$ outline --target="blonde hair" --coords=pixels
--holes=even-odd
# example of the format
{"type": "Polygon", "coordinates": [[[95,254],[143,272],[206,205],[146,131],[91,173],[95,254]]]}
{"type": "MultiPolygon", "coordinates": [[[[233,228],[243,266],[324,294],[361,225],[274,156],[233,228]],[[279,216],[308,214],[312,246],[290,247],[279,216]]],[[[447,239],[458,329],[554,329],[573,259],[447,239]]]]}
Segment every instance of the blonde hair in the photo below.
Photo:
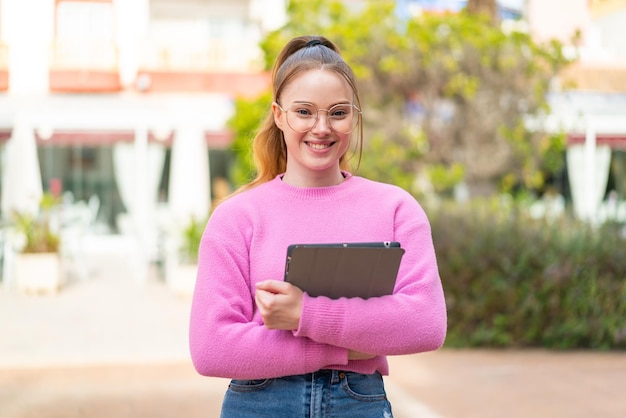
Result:
{"type": "MultiPolygon", "coordinates": [[[[337,46],[327,39],[321,36],[299,36],[288,42],[280,53],[274,64],[272,75],[273,101],[279,103],[280,95],[289,82],[303,72],[314,69],[321,69],[333,71],[342,76],[350,86],[352,90],[356,106],[361,109],[360,99],[358,93],[355,77],[352,70],[342,57],[337,46]]],[[[287,156],[283,133],[275,124],[273,113],[269,111],[254,139],[252,146],[254,161],[257,171],[256,177],[250,182],[239,189],[236,193],[250,189],[273,179],[286,170],[287,156]]],[[[357,169],[361,159],[363,138],[362,123],[359,123],[357,144],[358,148],[358,158],[357,169]]],[[[351,171],[348,159],[345,154],[340,159],[340,168],[345,171],[351,171]]]]}

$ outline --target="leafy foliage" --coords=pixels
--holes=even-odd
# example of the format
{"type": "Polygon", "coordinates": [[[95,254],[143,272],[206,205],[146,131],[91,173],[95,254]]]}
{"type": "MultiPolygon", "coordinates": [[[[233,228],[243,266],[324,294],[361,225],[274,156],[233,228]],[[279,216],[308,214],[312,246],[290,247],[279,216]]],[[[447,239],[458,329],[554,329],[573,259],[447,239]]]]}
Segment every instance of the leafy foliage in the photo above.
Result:
{"type": "Polygon", "coordinates": [[[235,116],[229,120],[228,125],[231,130],[236,134],[231,148],[236,158],[231,170],[231,180],[237,185],[242,185],[253,179],[255,174],[255,169],[252,152],[252,141],[257,130],[263,119],[269,111],[272,100],[271,93],[268,92],[255,99],[238,98],[235,102],[235,116]]]}
{"type": "Polygon", "coordinates": [[[181,253],[183,261],[195,264],[198,260],[198,252],[201,240],[206,224],[206,220],[199,220],[192,216],[183,229],[182,234],[182,238],[181,253]]]}
{"type": "Polygon", "coordinates": [[[35,214],[16,212],[13,213],[13,218],[17,231],[21,234],[24,241],[21,252],[26,253],[41,253],[58,252],[60,247],[60,238],[58,234],[52,230],[50,217],[51,213],[58,204],[58,198],[49,193],[45,193],[40,202],[39,214],[35,214]]]}
{"type": "Polygon", "coordinates": [[[597,229],[566,218],[551,222],[533,220],[526,216],[526,211],[512,202],[491,200],[486,202],[474,202],[466,206],[444,205],[430,211],[434,239],[448,307],[448,346],[544,347],[561,349],[590,348],[599,349],[626,348],[626,260],[623,256],[626,249],[626,240],[615,225],[597,229]]]}
{"type": "MultiPolygon", "coordinates": [[[[526,121],[529,117],[539,120],[549,112],[546,97],[550,83],[560,69],[569,63],[557,42],[541,45],[535,43],[527,33],[503,31],[488,15],[467,13],[405,17],[398,15],[394,1],[368,1],[364,7],[347,7],[342,1],[324,0],[291,0],[289,4],[289,24],[268,35],[262,44],[268,69],[283,45],[293,36],[305,34],[323,34],[338,44],[360,80],[360,88],[363,96],[366,145],[364,156],[372,161],[364,165],[370,168],[380,166],[374,173],[383,181],[398,182],[394,175],[383,169],[387,162],[387,155],[376,151],[384,140],[393,155],[395,146],[407,151],[399,165],[413,178],[424,164],[438,164],[444,167],[461,166],[464,178],[473,194],[490,193],[499,187],[511,188],[511,184],[538,187],[544,182],[544,172],[558,171],[553,154],[563,152],[564,145],[559,137],[528,129],[526,121]],[[410,136],[417,126],[421,127],[426,142],[415,142],[410,136]]],[[[491,9],[478,6],[478,11],[491,9]]]]}

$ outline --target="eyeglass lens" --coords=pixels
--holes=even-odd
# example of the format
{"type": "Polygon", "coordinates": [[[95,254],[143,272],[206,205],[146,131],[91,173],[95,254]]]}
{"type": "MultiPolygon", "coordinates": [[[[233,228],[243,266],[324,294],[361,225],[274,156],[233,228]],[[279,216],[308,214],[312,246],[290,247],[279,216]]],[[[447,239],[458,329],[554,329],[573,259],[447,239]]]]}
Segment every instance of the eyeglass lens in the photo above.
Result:
{"type": "Polygon", "coordinates": [[[348,104],[340,104],[333,106],[329,109],[318,109],[315,105],[307,104],[294,103],[286,110],[287,118],[287,122],[293,130],[301,132],[306,132],[312,129],[318,121],[320,117],[319,112],[326,112],[326,121],[334,131],[345,134],[351,133],[358,123],[359,117],[359,113],[355,106],[348,104]]]}

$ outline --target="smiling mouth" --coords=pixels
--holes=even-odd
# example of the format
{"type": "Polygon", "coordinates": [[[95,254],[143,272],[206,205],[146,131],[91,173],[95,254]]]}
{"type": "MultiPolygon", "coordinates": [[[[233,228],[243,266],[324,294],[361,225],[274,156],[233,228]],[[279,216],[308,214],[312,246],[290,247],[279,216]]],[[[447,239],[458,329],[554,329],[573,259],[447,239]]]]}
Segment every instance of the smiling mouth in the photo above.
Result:
{"type": "Polygon", "coordinates": [[[325,143],[319,143],[305,142],[307,146],[313,149],[318,150],[323,150],[329,148],[335,144],[335,142],[325,143]]]}

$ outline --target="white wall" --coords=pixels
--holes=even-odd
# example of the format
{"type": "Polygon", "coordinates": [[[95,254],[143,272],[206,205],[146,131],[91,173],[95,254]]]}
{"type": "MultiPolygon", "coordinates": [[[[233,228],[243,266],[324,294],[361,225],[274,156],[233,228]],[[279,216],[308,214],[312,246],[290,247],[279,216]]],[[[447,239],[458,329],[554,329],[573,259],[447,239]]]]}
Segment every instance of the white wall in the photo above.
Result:
{"type": "Polygon", "coordinates": [[[53,40],[54,0],[2,0],[2,38],[9,48],[9,92],[13,95],[45,94],[48,90],[48,66],[50,54],[50,46],[53,40]]]}
{"type": "Polygon", "coordinates": [[[577,30],[581,33],[584,42],[591,23],[591,17],[588,5],[588,0],[528,0],[526,8],[527,18],[532,36],[537,40],[542,41],[547,41],[551,39],[556,39],[568,44],[577,30]]]}
{"type": "Polygon", "coordinates": [[[597,31],[600,36],[601,47],[605,48],[611,52],[614,59],[622,61],[626,61],[626,8],[624,9],[597,19],[593,23],[593,28],[597,31]]]}

